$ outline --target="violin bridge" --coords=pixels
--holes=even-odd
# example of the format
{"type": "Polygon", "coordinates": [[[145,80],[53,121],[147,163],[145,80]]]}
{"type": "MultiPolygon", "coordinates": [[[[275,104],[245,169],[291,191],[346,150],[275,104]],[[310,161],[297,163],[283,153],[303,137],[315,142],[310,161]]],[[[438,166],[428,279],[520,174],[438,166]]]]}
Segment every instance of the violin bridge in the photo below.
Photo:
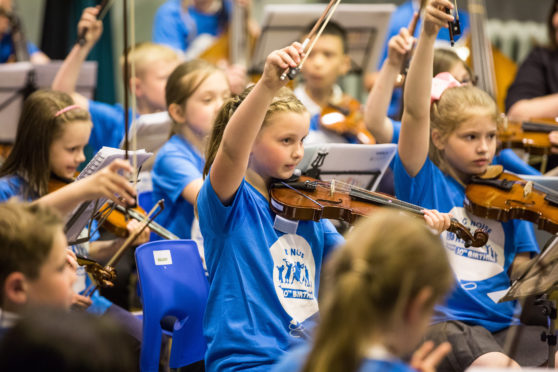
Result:
{"type": "Polygon", "coordinates": [[[526,198],[532,193],[533,185],[533,181],[528,181],[523,188],[523,197],[526,198]]]}
{"type": "Polygon", "coordinates": [[[334,197],[333,196],[335,193],[336,192],[335,187],[335,179],[333,179],[330,184],[330,197],[334,197]]]}

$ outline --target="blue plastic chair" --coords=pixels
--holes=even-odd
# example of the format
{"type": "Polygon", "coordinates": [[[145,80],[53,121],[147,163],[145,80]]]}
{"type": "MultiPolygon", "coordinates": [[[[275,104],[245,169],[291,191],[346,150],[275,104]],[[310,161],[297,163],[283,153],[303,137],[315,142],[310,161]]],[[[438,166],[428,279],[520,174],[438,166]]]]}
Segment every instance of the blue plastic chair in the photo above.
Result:
{"type": "Polygon", "coordinates": [[[158,371],[162,335],[161,320],[167,316],[177,317],[172,335],[173,339],[169,364],[170,368],[178,368],[204,359],[206,344],[203,334],[203,327],[202,323],[206,305],[209,288],[208,282],[204,273],[196,244],[191,240],[166,240],[145,243],[137,248],[135,254],[140,288],[143,300],[143,336],[140,363],[140,371],[158,371]]]}

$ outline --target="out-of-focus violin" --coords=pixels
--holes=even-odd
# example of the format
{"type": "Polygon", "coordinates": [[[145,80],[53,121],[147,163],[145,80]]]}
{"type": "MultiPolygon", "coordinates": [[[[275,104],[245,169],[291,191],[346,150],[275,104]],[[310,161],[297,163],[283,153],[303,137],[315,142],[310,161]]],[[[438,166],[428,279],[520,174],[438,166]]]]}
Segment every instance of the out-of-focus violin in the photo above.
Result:
{"type": "Polygon", "coordinates": [[[343,136],[351,136],[356,138],[360,144],[375,144],[376,142],[372,134],[367,129],[365,125],[360,102],[352,97],[345,95],[339,104],[329,104],[322,110],[320,118],[320,125],[324,128],[332,131],[343,136]]]}
{"type": "MultiPolygon", "coordinates": [[[[423,215],[423,208],[380,193],[373,192],[337,181],[322,181],[303,176],[294,182],[277,182],[272,184],[270,190],[270,201],[272,210],[277,214],[285,218],[293,220],[311,220],[318,221],[323,218],[340,220],[352,223],[359,217],[371,214],[379,207],[394,207],[418,215],[423,215]]],[[[468,229],[453,218],[448,231],[455,233],[457,237],[465,241],[465,246],[481,247],[486,244],[488,237],[487,233],[479,229],[472,234],[468,229]]]]}
{"type": "Polygon", "coordinates": [[[549,139],[548,134],[553,131],[558,131],[558,124],[555,120],[549,119],[534,119],[524,122],[508,121],[505,117],[499,128],[498,135],[499,140],[503,148],[517,148],[522,149],[528,153],[534,155],[549,155],[553,146],[549,139]]]}
{"type": "Polygon", "coordinates": [[[473,177],[466,188],[465,208],[476,216],[493,219],[503,222],[513,219],[520,219],[533,222],[541,229],[554,234],[558,233],[558,193],[554,191],[535,184],[531,181],[526,181],[512,174],[504,172],[502,166],[494,166],[489,168],[484,175],[473,177]]]}

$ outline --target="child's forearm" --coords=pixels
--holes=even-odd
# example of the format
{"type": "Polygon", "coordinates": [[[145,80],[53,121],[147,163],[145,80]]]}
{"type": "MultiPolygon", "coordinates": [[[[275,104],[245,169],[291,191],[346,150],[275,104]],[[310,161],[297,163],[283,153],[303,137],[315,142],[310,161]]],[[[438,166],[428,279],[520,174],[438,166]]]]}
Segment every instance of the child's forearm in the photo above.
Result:
{"type": "Polygon", "coordinates": [[[392,140],[393,132],[393,127],[390,120],[386,118],[392,93],[400,70],[399,66],[390,63],[389,59],[386,59],[380,71],[373,87],[367,99],[364,112],[364,120],[368,130],[372,133],[378,143],[387,143],[392,140]]]}
{"type": "Polygon", "coordinates": [[[52,89],[65,92],[69,94],[75,92],[77,81],[82,66],[91,48],[87,46],[82,47],[77,44],[74,46],[58,71],[52,83],[52,89]]]}

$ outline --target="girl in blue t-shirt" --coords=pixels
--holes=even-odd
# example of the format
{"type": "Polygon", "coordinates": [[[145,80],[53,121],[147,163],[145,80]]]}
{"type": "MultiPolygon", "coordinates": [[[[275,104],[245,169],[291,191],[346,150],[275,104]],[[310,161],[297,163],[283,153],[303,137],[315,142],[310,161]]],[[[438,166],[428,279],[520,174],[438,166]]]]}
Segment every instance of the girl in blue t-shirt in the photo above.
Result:
{"type": "MultiPolygon", "coordinates": [[[[116,160],[108,166],[92,175],[71,183],[54,192],[47,194],[51,185],[58,179],[60,183],[69,182],[75,175],[77,168],[85,160],[83,150],[88,141],[92,126],[88,112],[74,103],[71,97],[63,92],[40,90],[29,96],[25,101],[20,119],[13,149],[0,169],[0,203],[14,196],[27,200],[39,199],[39,202],[56,207],[63,214],[68,214],[83,201],[108,198],[124,206],[134,203],[136,192],[127,179],[118,172],[132,172],[130,164],[122,160],[116,160]]],[[[141,341],[141,321],[127,311],[115,305],[96,292],[91,298],[75,293],[74,305],[100,315],[104,314],[115,319],[122,324],[135,340],[138,354],[141,341]]],[[[75,253],[100,259],[113,255],[125,240],[119,239],[91,243],[89,248],[78,245],[73,247],[75,253]]],[[[130,232],[135,232],[139,225],[137,221],[130,221],[127,227],[130,232]]],[[[140,244],[148,240],[149,232],[145,231],[135,243],[140,244]]],[[[81,274],[82,283],[76,283],[74,289],[85,289],[85,273],[81,274]]]]}
{"type": "Polygon", "coordinates": [[[348,234],[346,244],[336,251],[326,266],[324,272],[320,319],[312,342],[287,354],[272,372],[326,372],[330,371],[365,372],[392,371],[396,372],[431,371],[450,349],[446,342],[433,352],[431,343],[426,344],[416,352],[409,366],[400,359],[411,352],[422,338],[432,313],[433,307],[451,287],[453,280],[451,270],[439,238],[414,217],[405,216],[390,210],[383,210],[362,221],[348,234]]]}
{"type": "Polygon", "coordinates": [[[157,219],[159,223],[181,238],[188,239],[192,238],[192,226],[195,225],[193,204],[202,184],[202,171],[205,163],[203,155],[207,138],[212,128],[214,120],[223,103],[230,95],[230,89],[224,73],[213,65],[202,60],[193,60],[179,65],[170,75],[166,85],[166,98],[169,116],[172,120],[171,138],[159,149],[152,171],[153,200],[165,199],[165,208],[157,219]]]}
{"type": "Polygon", "coordinates": [[[402,125],[394,171],[397,198],[450,213],[467,227],[483,228],[489,235],[489,241],[484,247],[473,249],[468,247],[452,233],[443,234],[444,245],[458,283],[442,305],[438,307],[433,319],[434,324],[429,331],[429,338],[450,340],[454,351],[442,363],[442,370],[464,370],[471,365],[498,366],[517,366],[517,362],[506,355],[497,340],[514,322],[514,302],[497,303],[510,286],[510,277],[519,264],[528,260],[538,251],[532,225],[528,222],[515,220],[503,223],[470,215],[464,208],[465,187],[472,176],[482,174],[491,163],[495,154],[498,110],[494,101],[487,93],[473,86],[462,86],[448,73],[432,79],[434,41],[440,28],[445,27],[452,17],[444,12],[445,7],[454,7],[448,0],[431,0],[426,8],[424,26],[407,76],[402,125]]]}
{"type": "MultiPolygon", "coordinates": [[[[325,257],[342,239],[328,220],[287,222],[274,214],[270,207],[268,188],[273,179],[289,179],[303,156],[303,141],[309,130],[309,115],[303,104],[298,100],[279,77],[286,68],[297,66],[301,60],[301,44],[296,42],[290,46],[273,52],[267,57],[262,77],[254,87],[246,90],[242,95],[228,101],[218,114],[206,152],[205,179],[197,199],[197,210],[204,241],[205,257],[209,276],[210,288],[204,321],[204,332],[208,345],[205,361],[208,371],[248,369],[266,371],[292,345],[305,337],[318,310],[317,298],[321,265],[325,257]]],[[[449,218],[432,212],[428,218],[437,229],[449,225],[449,218]]]]}

